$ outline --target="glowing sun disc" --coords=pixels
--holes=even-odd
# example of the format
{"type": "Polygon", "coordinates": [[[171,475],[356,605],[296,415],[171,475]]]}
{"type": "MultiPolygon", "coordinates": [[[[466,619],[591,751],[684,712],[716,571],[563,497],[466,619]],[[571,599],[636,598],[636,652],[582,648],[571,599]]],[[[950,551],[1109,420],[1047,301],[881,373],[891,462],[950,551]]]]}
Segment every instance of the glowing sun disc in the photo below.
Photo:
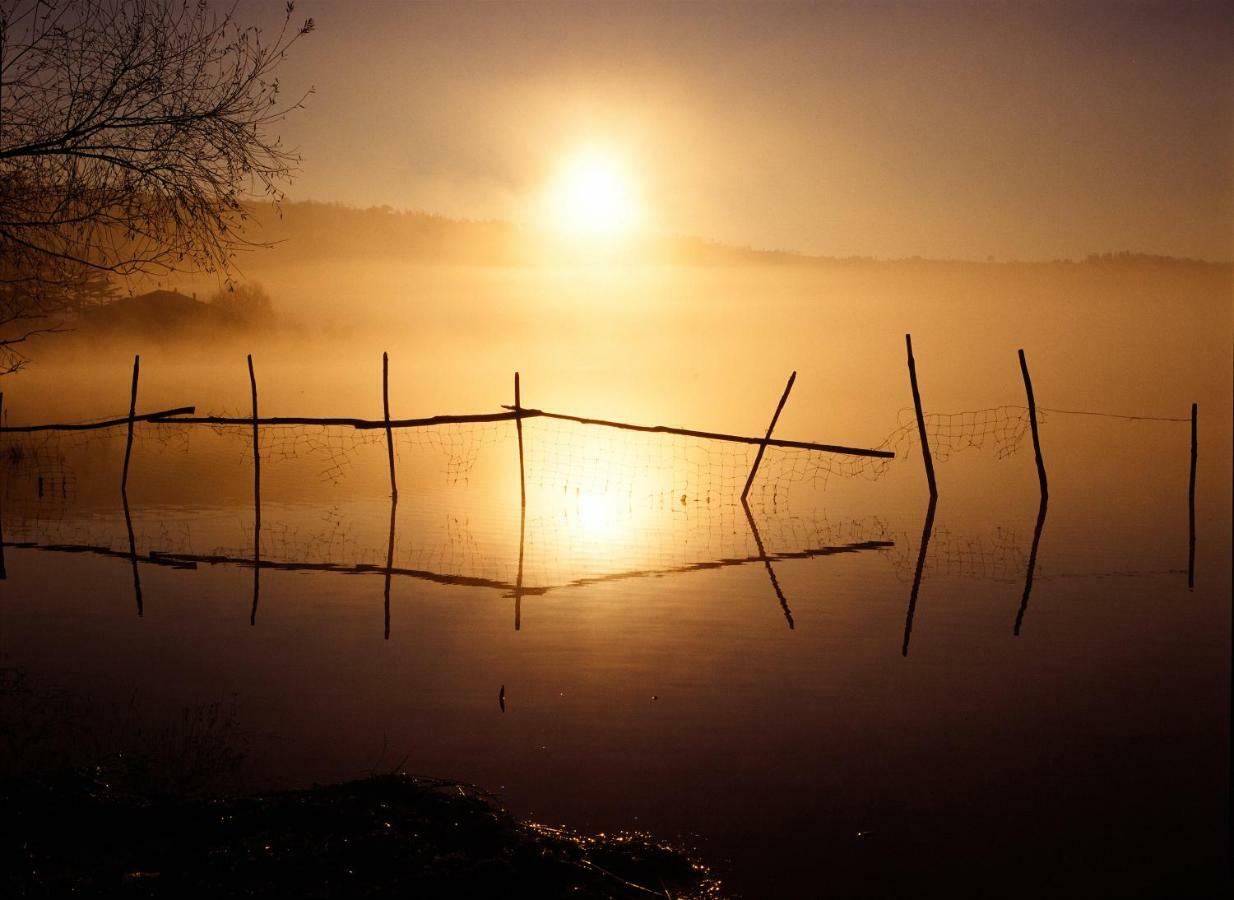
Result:
{"type": "Polygon", "coordinates": [[[631,232],[638,223],[638,212],[633,189],[627,174],[616,160],[593,152],[574,157],[565,167],[552,187],[550,199],[550,219],[555,228],[565,233],[593,236],[615,236],[631,232]]]}

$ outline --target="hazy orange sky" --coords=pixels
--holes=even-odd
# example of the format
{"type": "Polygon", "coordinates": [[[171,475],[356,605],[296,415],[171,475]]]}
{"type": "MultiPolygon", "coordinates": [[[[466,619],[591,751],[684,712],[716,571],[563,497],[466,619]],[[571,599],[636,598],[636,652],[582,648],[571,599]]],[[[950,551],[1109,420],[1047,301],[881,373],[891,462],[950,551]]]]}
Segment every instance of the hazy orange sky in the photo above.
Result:
{"type": "MultiPolygon", "coordinates": [[[[297,46],[282,75],[288,90],[314,85],[317,92],[282,132],[304,154],[303,170],[288,196],[429,211],[459,217],[528,221],[537,198],[576,146],[602,146],[619,155],[636,185],[648,227],[747,245],[837,255],[1042,259],[1120,249],[1228,260],[1234,251],[1234,3],[1140,3],[488,4],[299,0],[295,17],[314,16],[319,30],[297,46]]],[[[240,14],[253,22],[277,20],[283,0],[242,0],[240,14]]]]}

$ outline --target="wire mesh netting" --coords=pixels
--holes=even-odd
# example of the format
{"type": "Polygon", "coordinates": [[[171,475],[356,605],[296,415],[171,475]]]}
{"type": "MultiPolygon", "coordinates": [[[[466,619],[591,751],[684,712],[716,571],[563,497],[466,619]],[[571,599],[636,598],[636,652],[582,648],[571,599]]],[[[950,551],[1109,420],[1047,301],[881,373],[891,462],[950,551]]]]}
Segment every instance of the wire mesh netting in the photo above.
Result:
{"type": "MultiPolygon", "coordinates": [[[[955,531],[945,523],[936,523],[932,531],[923,569],[932,576],[943,576],[1008,583],[1022,582],[1027,568],[1031,537],[1014,528],[999,526],[983,531],[966,530],[955,531]]],[[[897,579],[906,582],[913,581],[920,545],[920,535],[903,532],[894,536],[895,546],[883,551],[894,567],[897,579]]]]}
{"type": "MultiPolygon", "coordinates": [[[[529,507],[520,527],[518,515],[519,429],[510,421],[395,429],[392,440],[405,502],[392,518],[386,497],[386,430],[324,425],[268,425],[257,428],[265,487],[259,543],[252,508],[252,425],[245,424],[138,423],[134,430],[134,469],[129,491],[138,495],[127,522],[115,499],[128,429],[6,433],[0,446],[4,482],[3,523],[6,541],[122,552],[129,550],[129,527],[141,553],[194,558],[372,570],[388,565],[418,573],[480,578],[498,586],[515,584],[521,559],[524,584],[544,588],[605,578],[658,574],[779,557],[820,555],[875,543],[895,544],[894,563],[900,578],[911,578],[917,534],[893,535],[876,520],[829,522],[818,500],[834,478],[877,480],[912,456],[919,438],[914,412],[908,408],[879,448],[896,452],[894,460],[769,445],[749,499],[758,523],[752,526],[738,502],[758,446],[672,434],[631,431],[544,417],[523,420],[522,447],[529,507]]],[[[941,462],[968,450],[1007,459],[1026,446],[1030,429],[1027,408],[1010,406],[924,417],[934,459],[941,462]]],[[[1011,530],[964,537],[940,527],[935,530],[926,568],[931,572],[1010,582],[1023,576],[1026,544],[1011,530]]],[[[1076,411],[1039,411],[1042,424],[1076,411]]]]}
{"type": "MultiPolygon", "coordinates": [[[[616,495],[652,502],[729,503],[739,498],[758,446],[664,433],[644,433],[546,418],[528,418],[523,424],[526,484],[543,491],[616,495]]],[[[895,453],[891,459],[768,445],[751,495],[757,500],[783,503],[797,486],[824,491],[833,478],[878,480],[896,463],[912,458],[921,441],[912,409],[903,409],[896,428],[873,449],[895,453]]],[[[430,474],[446,487],[467,484],[486,455],[506,458],[517,437],[511,422],[450,424],[393,430],[396,461],[430,474]]],[[[385,430],[300,424],[263,426],[258,429],[258,447],[263,463],[305,463],[306,473],[334,485],[345,483],[360,457],[385,450],[385,430]]],[[[4,460],[10,479],[43,481],[44,490],[72,494],[76,477],[69,459],[79,449],[113,450],[126,433],[123,426],[106,430],[17,433],[4,435],[4,460]]],[[[969,448],[989,451],[1001,460],[1024,448],[1029,430],[1027,408],[1010,405],[973,411],[925,414],[925,425],[933,458],[940,463],[969,448]]],[[[163,422],[138,424],[134,430],[135,449],[189,452],[196,428],[230,443],[236,464],[252,465],[252,428],[249,424],[196,425],[163,422]]],[[[1041,425],[1050,419],[1042,412],[1041,425]]]]}

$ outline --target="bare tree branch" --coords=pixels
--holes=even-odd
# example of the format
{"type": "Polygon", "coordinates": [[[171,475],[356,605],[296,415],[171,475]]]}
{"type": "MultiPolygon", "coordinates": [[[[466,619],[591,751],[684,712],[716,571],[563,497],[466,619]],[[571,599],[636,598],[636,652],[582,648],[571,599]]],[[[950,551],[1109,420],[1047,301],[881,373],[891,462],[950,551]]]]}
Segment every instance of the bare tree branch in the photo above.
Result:
{"type": "MultiPolygon", "coordinates": [[[[238,24],[234,8],[218,14],[203,0],[0,0],[0,327],[55,312],[92,271],[125,276],[199,271],[229,274],[236,251],[254,246],[241,235],[247,199],[278,200],[299,165],[299,155],[283,146],[274,131],[287,113],[301,107],[306,95],[285,100],[275,73],[289,49],[314,28],[312,18],[293,27],[294,3],[287,2],[281,29],[269,41],[259,28],[238,24]]],[[[0,331],[0,373],[5,369],[2,349],[25,338],[0,331]]]]}

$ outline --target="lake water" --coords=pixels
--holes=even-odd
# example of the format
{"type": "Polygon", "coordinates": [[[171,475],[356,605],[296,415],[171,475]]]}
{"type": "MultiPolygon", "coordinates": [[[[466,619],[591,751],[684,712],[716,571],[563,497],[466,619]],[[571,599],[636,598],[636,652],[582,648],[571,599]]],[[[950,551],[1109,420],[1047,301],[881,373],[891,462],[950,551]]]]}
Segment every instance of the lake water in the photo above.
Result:
{"type": "MultiPolygon", "coordinates": [[[[332,781],[395,768],[473,782],[495,792],[517,816],[594,831],[639,829],[695,847],[735,891],[749,896],[1038,895],[1042,892],[1217,896],[1229,885],[1231,372],[1229,270],[1054,273],[1042,283],[995,267],[990,274],[816,275],[700,272],[662,283],[631,274],[620,291],[556,273],[544,300],[522,274],[428,275],[416,283],[426,295],[467,284],[455,312],[409,313],[387,332],[271,338],[253,347],[263,415],[380,415],[380,350],[390,349],[393,416],[500,411],[521,368],[525,407],[761,436],[790,369],[800,371],[776,436],[897,451],[893,462],[769,448],[746,510],[738,501],[754,447],[535,418],[523,422],[527,509],[520,507],[518,434],[512,421],[396,430],[398,503],[391,502],[384,432],[313,426],[262,427],[259,534],[248,427],[138,424],[126,501],[119,491],[125,432],[3,434],[2,664],[62,705],[44,704],[48,727],[8,760],[101,747],[134,731],[176,735],[215,703],[229,719],[194,741],[235,741],[245,758],[227,786],[251,790],[332,781]],[[904,332],[912,330],[941,494],[931,519],[904,360],[904,332]],[[1050,492],[1044,520],[1016,350],[1024,346],[1033,375],[1050,492]],[[1190,403],[1200,403],[1194,567],[1189,558],[1190,403]]],[[[142,350],[142,411],[194,403],[200,412],[249,414],[243,350],[141,345],[137,340],[46,361],[4,384],[8,426],[125,413],[131,350],[142,350]]],[[[285,291],[312,290],[313,273],[284,276],[285,291]]]]}

